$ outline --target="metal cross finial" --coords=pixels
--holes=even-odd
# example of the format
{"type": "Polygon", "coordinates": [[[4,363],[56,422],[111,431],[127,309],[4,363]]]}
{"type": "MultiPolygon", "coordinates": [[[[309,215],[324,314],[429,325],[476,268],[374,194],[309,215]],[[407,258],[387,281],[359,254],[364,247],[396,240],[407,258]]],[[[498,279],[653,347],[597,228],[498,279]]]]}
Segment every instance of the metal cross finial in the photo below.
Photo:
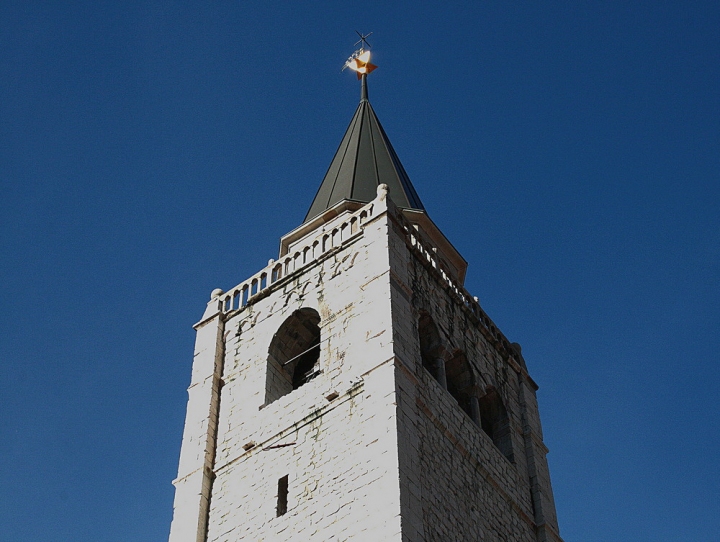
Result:
{"type": "Polygon", "coordinates": [[[366,34],[365,35],[357,31],[356,32],[360,38],[361,39],[354,44],[355,45],[361,44],[361,48],[365,48],[366,45],[369,49],[372,45],[367,42],[367,39],[373,32],[366,34]]]}

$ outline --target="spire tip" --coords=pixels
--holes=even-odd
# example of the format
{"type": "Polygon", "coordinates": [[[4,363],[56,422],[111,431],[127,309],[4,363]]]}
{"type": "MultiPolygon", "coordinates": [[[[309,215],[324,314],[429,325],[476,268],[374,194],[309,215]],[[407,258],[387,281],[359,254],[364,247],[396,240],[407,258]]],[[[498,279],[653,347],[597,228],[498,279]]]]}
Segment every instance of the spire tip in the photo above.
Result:
{"type": "Polygon", "coordinates": [[[369,49],[370,45],[366,40],[372,33],[364,35],[357,31],[360,40],[355,45],[361,44],[361,48],[357,50],[348,58],[342,69],[349,68],[356,72],[357,77],[361,82],[361,101],[368,101],[367,82],[367,75],[378,67],[370,62],[371,53],[369,49]],[[367,45],[368,49],[365,48],[367,45]]]}

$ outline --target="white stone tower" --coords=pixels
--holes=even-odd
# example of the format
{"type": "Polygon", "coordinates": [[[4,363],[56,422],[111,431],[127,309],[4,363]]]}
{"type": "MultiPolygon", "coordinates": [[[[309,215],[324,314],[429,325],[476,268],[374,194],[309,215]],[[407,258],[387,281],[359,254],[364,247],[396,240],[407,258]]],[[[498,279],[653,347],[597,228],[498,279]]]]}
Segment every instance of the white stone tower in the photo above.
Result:
{"type": "MultiPolygon", "coordinates": [[[[367,99],[366,76],[363,72],[361,101],[303,224],[281,239],[279,259],[226,292],[215,290],[196,329],[197,335],[170,537],[170,542],[291,541],[560,541],[535,392],[519,347],[508,341],[463,286],[467,263],[430,219],[367,99]]],[[[354,68],[370,66],[358,59],[354,68]]]]}

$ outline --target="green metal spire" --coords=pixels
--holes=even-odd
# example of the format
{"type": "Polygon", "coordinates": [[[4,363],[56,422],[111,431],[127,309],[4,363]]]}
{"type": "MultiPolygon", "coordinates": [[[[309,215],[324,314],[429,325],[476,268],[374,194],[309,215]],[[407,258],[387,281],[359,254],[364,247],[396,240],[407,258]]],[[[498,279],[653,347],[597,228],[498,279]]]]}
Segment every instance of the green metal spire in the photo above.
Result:
{"type": "Polygon", "coordinates": [[[377,117],[368,100],[366,74],[361,75],[361,100],[346,132],[304,220],[306,222],[343,200],[362,202],[369,202],[376,197],[377,186],[381,184],[388,185],[390,197],[398,207],[425,211],[424,207],[377,117]]]}

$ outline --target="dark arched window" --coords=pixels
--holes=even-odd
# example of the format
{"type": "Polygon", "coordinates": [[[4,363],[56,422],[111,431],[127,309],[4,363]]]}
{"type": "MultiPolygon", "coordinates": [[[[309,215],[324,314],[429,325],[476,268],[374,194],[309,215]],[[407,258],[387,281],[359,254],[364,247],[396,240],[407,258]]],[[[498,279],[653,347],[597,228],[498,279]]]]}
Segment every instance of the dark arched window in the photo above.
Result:
{"type": "Polygon", "coordinates": [[[447,388],[450,393],[458,403],[461,408],[477,423],[477,413],[473,413],[473,408],[471,404],[475,384],[472,371],[464,353],[459,350],[445,365],[446,370],[447,388]]]}
{"type": "Polygon", "coordinates": [[[268,354],[265,404],[270,403],[298,388],[313,378],[318,374],[318,362],[320,350],[320,316],[314,309],[304,308],[296,311],[283,323],[275,334],[270,345],[268,354]]]}
{"type": "Polygon", "coordinates": [[[423,365],[442,386],[446,387],[444,371],[444,361],[442,357],[442,347],[439,333],[437,327],[429,314],[423,312],[420,316],[418,327],[421,355],[423,365]]]}
{"type": "Polygon", "coordinates": [[[511,436],[510,422],[507,411],[497,390],[490,388],[486,394],[478,400],[481,428],[492,440],[495,445],[510,461],[514,460],[512,447],[511,436]]]}

